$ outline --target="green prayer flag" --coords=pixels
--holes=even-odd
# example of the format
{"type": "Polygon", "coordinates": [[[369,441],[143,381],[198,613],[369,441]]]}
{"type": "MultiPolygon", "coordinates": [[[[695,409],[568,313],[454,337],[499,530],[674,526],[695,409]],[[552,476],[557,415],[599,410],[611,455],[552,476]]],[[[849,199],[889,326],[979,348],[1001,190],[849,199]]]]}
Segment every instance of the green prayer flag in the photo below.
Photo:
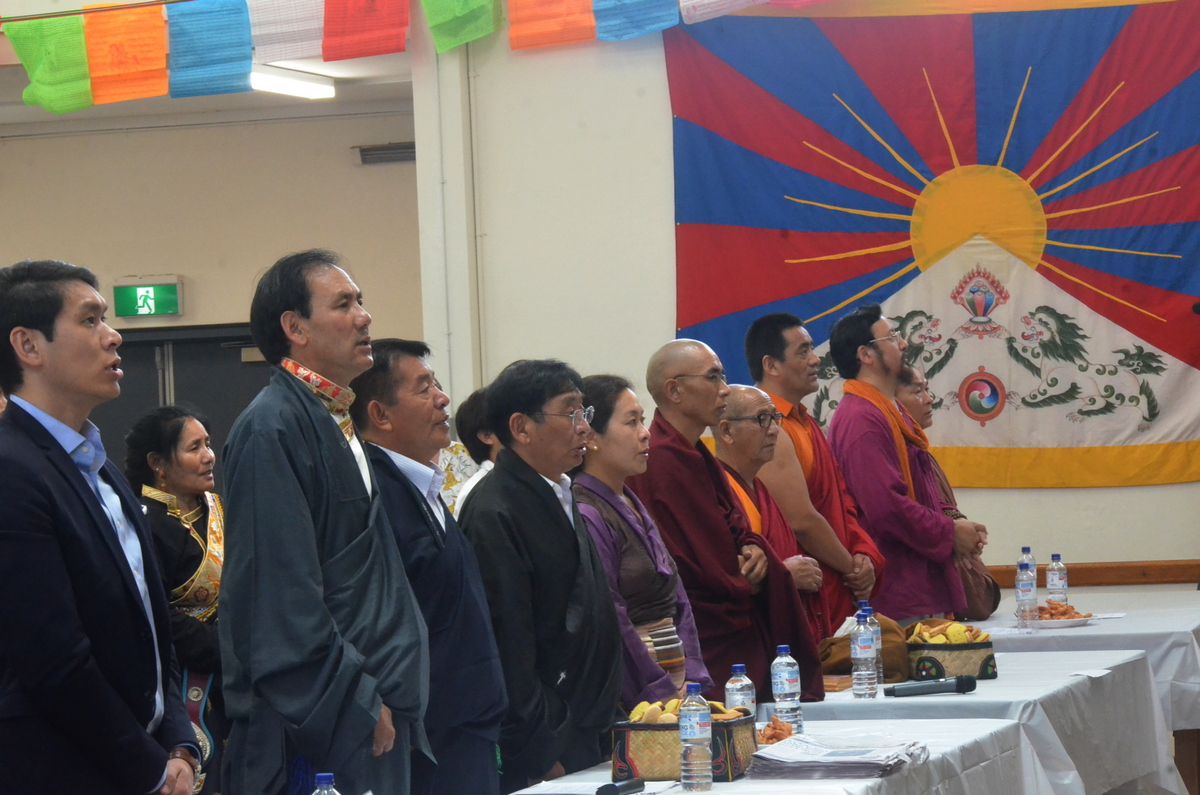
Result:
{"type": "Polygon", "coordinates": [[[441,53],[494,32],[499,28],[501,17],[500,0],[421,0],[423,9],[429,24],[437,53],[441,53]]]}
{"type": "Polygon", "coordinates": [[[30,79],[30,85],[24,89],[23,100],[27,105],[40,106],[53,113],[64,113],[92,106],[93,99],[82,15],[4,23],[3,31],[12,44],[30,79]]]}

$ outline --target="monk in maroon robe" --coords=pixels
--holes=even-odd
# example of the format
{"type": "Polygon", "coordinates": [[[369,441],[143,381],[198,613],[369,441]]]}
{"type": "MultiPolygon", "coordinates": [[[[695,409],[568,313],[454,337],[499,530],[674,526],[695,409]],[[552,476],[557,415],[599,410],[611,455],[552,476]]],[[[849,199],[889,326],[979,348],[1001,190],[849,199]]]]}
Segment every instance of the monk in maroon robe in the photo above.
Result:
{"type": "Polygon", "coordinates": [[[836,628],[831,626],[822,589],[823,574],[819,562],[805,554],[776,501],[758,475],[760,469],[774,458],[782,417],[766,393],[755,387],[732,385],[725,416],[712,430],[716,456],[725,471],[726,479],[752,531],[762,536],[790,572],[815,639],[819,641],[831,636],[836,628]]]}
{"type": "MultiPolygon", "coordinates": [[[[720,360],[708,346],[693,340],[674,340],[653,355],[648,366],[647,385],[658,406],[651,428],[651,448],[647,472],[627,482],[656,520],[691,602],[704,660],[715,681],[722,681],[733,664],[743,663],[763,702],[770,692],[770,669],[777,644],[788,644],[801,670],[802,698],[811,701],[824,699],[823,679],[816,644],[788,569],[762,537],[753,533],[728,486],[720,464],[700,439],[704,429],[720,421],[729,392],[720,360]]],[[[705,695],[719,697],[719,687],[705,695]]]]}

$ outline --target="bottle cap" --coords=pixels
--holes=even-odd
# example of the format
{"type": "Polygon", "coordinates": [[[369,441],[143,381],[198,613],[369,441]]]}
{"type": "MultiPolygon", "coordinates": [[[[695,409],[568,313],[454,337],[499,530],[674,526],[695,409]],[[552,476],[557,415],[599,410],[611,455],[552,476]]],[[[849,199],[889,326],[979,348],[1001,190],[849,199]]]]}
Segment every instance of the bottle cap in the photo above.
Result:
{"type": "Polygon", "coordinates": [[[315,777],[315,783],[317,787],[326,786],[333,786],[335,782],[333,773],[317,773],[315,777]]]}
{"type": "Polygon", "coordinates": [[[863,612],[858,612],[855,617],[859,624],[865,624],[867,620],[867,614],[863,612]]]}
{"type": "Polygon", "coordinates": [[[790,647],[787,645],[778,645],[777,648],[777,655],[790,655],[790,647]]]}
{"type": "Polygon", "coordinates": [[[737,675],[744,675],[746,670],[745,664],[732,664],[732,674],[737,675]]]}
{"type": "Polygon", "coordinates": [[[869,602],[866,600],[860,600],[856,603],[861,610],[869,606],[869,602]]]}
{"type": "Polygon", "coordinates": [[[701,692],[701,684],[694,682],[687,682],[687,693],[689,696],[694,695],[699,695],[701,692]]]}
{"type": "Polygon", "coordinates": [[[1018,567],[1019,571],[1025,571],[1029,569],[1030,565],[1028,562],[1021,561],[1023,562],[1019,562],[1018,567]]]}
{"type": "Polygon", "coordinates": [[[1052,553],[1051,557],[1052,561],[1061,561],[1061,557],[1060,553],[1052,553]]]}
{"type": "Polygon", "coordinates": [[[872,616],[875,612],[873,608],[868,605],[861,607],[861,612],[868,616],[868,617],[872,616]]]}
{"type": "Polygon", "coordinates": [[[1032,549],[1028,546],[1022,546],[1021,550],[1023,554],[1030,554],[1031,550],[1032,549]]]}

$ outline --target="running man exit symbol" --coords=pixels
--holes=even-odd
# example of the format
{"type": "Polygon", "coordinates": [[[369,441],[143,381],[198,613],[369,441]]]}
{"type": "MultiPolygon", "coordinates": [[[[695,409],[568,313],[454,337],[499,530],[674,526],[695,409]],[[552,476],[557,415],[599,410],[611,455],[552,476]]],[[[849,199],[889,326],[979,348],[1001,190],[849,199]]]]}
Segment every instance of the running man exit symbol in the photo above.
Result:
{"type": "Polygon", "coordinates": [[[137,288],[137,315],[151,315],[155,314],[155,301],[154,297],[155,291],[155,287],[146,287],[142,288],[137,288]]]}

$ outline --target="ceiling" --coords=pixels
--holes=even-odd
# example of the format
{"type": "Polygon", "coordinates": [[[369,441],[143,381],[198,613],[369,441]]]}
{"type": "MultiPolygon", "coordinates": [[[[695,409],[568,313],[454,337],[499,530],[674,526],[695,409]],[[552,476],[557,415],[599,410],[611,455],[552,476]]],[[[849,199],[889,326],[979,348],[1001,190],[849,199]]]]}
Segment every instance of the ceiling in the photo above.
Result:
{"type": "Polygon", "coordinates": [[[275,62],[272,66],[335,78],[337,96],[331,99],[311,100],[258,91],[235,94],[177,99],[157,97],[96,106],[60,115],[23,104],[22,93],[29,81],[7,40],[0,34],[0,139],[8,138],[148,127],[213,124],[260,120],[330,116],[377,112],[412,112],[411,72],[407,52],[325,63],[319,59],[275,62]]]}

